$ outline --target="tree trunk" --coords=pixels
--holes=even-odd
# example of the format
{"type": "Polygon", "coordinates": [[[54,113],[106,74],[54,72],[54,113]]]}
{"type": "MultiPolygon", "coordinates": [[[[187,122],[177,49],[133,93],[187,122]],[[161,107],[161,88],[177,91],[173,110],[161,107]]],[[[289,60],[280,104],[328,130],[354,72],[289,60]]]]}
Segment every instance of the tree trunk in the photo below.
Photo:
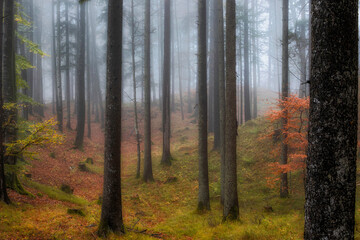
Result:
{"type": "Polygon", "coordinates": [[[248,12],[249,8],[248,5],[248,1],[245,1],[244,4],[244,108],[245,122],[251,120],[251,113],[250,90],[250,86],[249,81],[250,83],[249,64],[249,29],[248,12]]]}
{"type": "MultiPolygon", "coordinates": [[[[8,103],[17,104],[17,92],[15,70],[15,27],[14,14],[15,16],[14,1],[12,0],[5,0],[4,16],[4,28],[3,51],[3,94],[4,102],[8,103]]],[[[16,107],[9,110],[5,110],[5,121],[9,123],[5,131],[5,143],[11,143],[17,140],[17,135],[16,127],[17,119],[17,112],[16,107]]],[[[5,157],[5,163],[16,165],[16,157],[10,156],[5,157]]]]}
{"type": "Polygon", "coordinates": [[[219,18],[219,23],[218,34],[219,34],[218,43],[219,69],[219,99],[220,133],[220,144],[221,166],[221,204],[225,203],[224,202],[225,194],[225,121],[226,115],[225,110],[226,112],[225,95],[225,78],[224,63],[225,65],[224,58],[224,31],[223,8],[223,0],[216,0],[218,1],[217,5],[217,9],[219,18]]]}
{"type": "Polygon", "coordinates": [[[256,8],[257,2],[256,0],[252,0],[252,5],[253,25],[252,41],[253,57],[253,69],[252,67],[253,72],[252,76],[253,82],[253,111],[252,118],[255,119],[256,119],[258,114],[257,103],[257,58],[256,51],[257,53],[256,38],[257,25],[256,23],[257,19],[256,18],[256,13],[257,15],[256,8]]]}
{"type": "MultiPolygon", "coordinates": [[[[4,154],[4,146],[3,148],[5,131],[2,127],[0,130],[0,201],[4,202],[8,204],[10,203],[10,200],[7,193],[6,183],[4,170],[4,163],[5,159],[4,154]]],[[[3,66],[3,34],[4,36],[3,29],[3,16],[4,4],[4,0],[0,0],[0,20],[1,18],[0,27],[0,66],[3,66]]],[[[5,118],[5,114],[3,108],[3,93],[2,89],[3,83],[3,76],[2,78],[3,71],[1,67],[0,69],[0,125],[2,126],[4,122],[5,118]]]]}
{"type": "Polygon", "coordinates": [[[239,61],[239,100],[239,116],[238,123],[241,125],[243,125],[243,117],[244,119],[243,112],[243,97],[244,99],[243,92],[243,58],[242,51],[243,45],[242,38],[242,34],[241,34],[243,29],[241,24],[239,24],[239,30],[240,34],[239,39],[239,61]]]}
{"type": "Polygon", "coordinates": [[[182,119],[183,121],[184,119],[183,103],[182,78],[182,67],[181,48],[181,37],[179,34],[179,28],[177,16],[176,12],[177,12],[176,6],[176,2],[174,2],[175,22],[177,38],[177,42],[178,58],[178,71],[179,87],[180,103],[180,107],[182,119]]]}
{"type": "Polygon", "coordinates": [[[123,0],[109,0],[108,7],[108,26],[107,65],[107,80],[106,103],[105,148],[104,177],[103,194],[103,200],[100,223],[98,232],[100,236],[106,236],[110,231],[118,234],[125,233],[125,228],[123,223],[122,212],[121,187],[121,111],[122,89],[122,30],[123,4],[123,0]]]}
{"type": "MultiPolygon", "coordinates": [[[[307,86],[306,82],[307,72],[306,49],[307,44],[306,43],[306,33],[305,24],[306,20],[305,15],[305,8],[301,13],[301,17],[300,36],[300,47],[299,51],[300,57],[300,65],[301,69],[300,76],[300,84],[299,97],[304,98],[302,97],[307,97],[307,86]]],[[[301,0],[301,6],[304,7],[306,6],[305,0],[301,0]]]]}
{"type": "Polygon", "coordinates": [[[171,165],[170,142],[170,134],[171,136],[170,129],[170,91],[171,57],[171,19],[170,12],[171,0],[165,0],[164,3],[165,12],[164,23],[164,56],[163,61],[164,59],[163,76],[163,99],[162,120],[163,142],[163,150],[161,164],[167,165],[171,165]]]}
{"type": "Polygon", "coordinates": [[[187,34],[186,32],[187,40],[187,62],[188,78],[187,97],[188,108],[187,111],[188,113],[192,113],[193,111],[192,107],[191,92],[191,58],[190,51],[191,47],[190,36],[191,32],[190,23],[191,22],[190,15],[190,8],[189,4],[191,0],[187,0],[187,12],[188,16],[187,23],[187,34]]]}
{"type": "Polygon", "coordinates": [[[312,65],[311,70],[310,100],[309,139],[308,155],[306,172],[305,213],[305,239],[354,239],[355,215],[356,177],[358,109],[358,47],[357,43],[358,39],[358,1],[352,0],[335,2],[322,0],[312,0],[311,7],[311,31],[312,35],[311,58],[312,65]]]}
{"type": "Polygon", "coordinates": [[[57,33],[56,37],[57,41],[57,57],[56,72],[57,78],[56,76],[57,84],[57,101],[56,106],[57,118],[59,130],[61,133],[63,130],[63,118],[62,93],[62,89],[61,68],[61,30],[60,26],[61,22],[60,13],[60,1],[57,1],[57,33]]]}
{"type": "Polygon", "coordinates": [[[52,22],[52,61],[52,86],[53,94],[52,98],[53,102],[52,107],[52,111],[55,116],[56,113],[56,106],[58,97],[56,96],[58,95],[56,85],[57,87],[57,81],[56,54],[56,37],[55,12],[55,0],[52,0],[51,6],[52,10],[51,20],[52,22]]]}
{"type": "MultiPolygon", "coordinates": [[[[94,29],[91,35],[92,36],[92,40],[91,42],[93,51],[92,52],[93,59],[92,63],[93,65],[92,70],[93,68],[94,85],[93,87],[95,91],[95,97],[97,100],[98,104],[100,108],[100,118],[101,128],[104,128],[104,113],[105,113],[103,105],[103,101],[100,84],[99,74],[97,61],[97,53],[96,48],[97,50],[96,37],[96,25],[93,18],[93,14],[92,14],[88,17],[90,17],[90,22],[93,29],[94,29]]],[[[93,5],[90,5],[91,13],[93,13],[94,12],[92,6],[93,5]]]]}
{"type": "Polygon", "coordinates": [[[132,72],[133,88],[133,92],[134,98],[133,96],[134,106],[134,129],[136,134],[137,152],[137,165],[136,178],[140,178],[141,155],[140,148],[140,136],[138,124],[137,102],[137,98],[136,89],[137,89],[136,82],[136,72],[135,51],[135,31],[136,31],[134,11],[134,0],[132,0],[131,3],[131,46],[132,66],[132,72]]]}
{"type": "MultiPolygon", "coordinates": [[[[31,98],[35,97],[34,96],[33,94],[34,74],[34,68],[30,68],[26,70],[27,72],[27,80],[28,86],[27,93],[26,95],[31,98]]],[[[28,8],[28,14],[29,18],[33,23],[34,21],[34,7],[33,0],[27,0],[28,8]]],[[[32,42],[34,42],[34,28],[32,23],[29,27],[28,39],[32,42]]],[[[26,107],[26,115],[27,113],[26,119],[28,118],[28,114],[33,114],[31,104],[27,103],[25,107],[26,107]]],[[[29,53],[29,59],[28,59],[31,65],[34,66],[34,55],[30,50],[29,53]]]]}
{"type": "Polygon", "coordinates": [[[212,0],[213,2],[213,16],[212,20],[213,28],[214,50],[213,48],[214,54],[214,67],[212,73],[214,76],[214,91],[213,96],[209,96],[214,99],[213,100],[213,120],[214,140],[214,144],[213,149],[217,151],[220,147],[220,128],[219,101],[219,60],[219,52],[218,48],[220,47],[218,43],[219,35],[219,22],[218,9],[218,0],[212,0]]]}
{"type": "Polygon", "coordinates": [[[89,13],[89,2],[87,2],[86,5],[86,13],[87,11],[86,18],[86,60],[87,62],[86,69],[87,67],[86,96],[87,101],[86,108],[86,112],[87,132],[87,136],[90,140],[91,138],[91,98],[92,80],[92,76],[90,66],[91,66],[90,49],[90,34],[89,13]]]}
{"type": "Polygon", "coordinates": [[[199,159],[199,179],[198,208],[199,211],[210,210],[209,184],[208,171],[208,143],[207,112],[208,108],[207,103],[207,40],[206,36],[207,18],[206,20],[207,5],[206,0],[199,0],[198,3],[198,67],[199,101],[199,114],[198,129],[199,133],[198,137],[199,159]]]}
{"type": "MultiPolygon", "coordinates": [[[[44,105],[43,92],[43,83],[42,62],[42,57],[39,53],[36,56],[36,85],[34,88],[34,97],[36,102],[42,104],[40,105],[35,107],[36,111],[37,115],[38,114],[42,117],[44,117],[44,108],[43,103],[44,105]]],[[[39,10],[38,10],[35,17],[36,27],[36,41],[37,43],[41,48],[42,44],[42,9],[41,9],[39,10]]]]}
{"type": "Polygon", "coordinates": [[[70,103],[71,99],[70,94],[70,56],[69,43],[70,45],[69,38],[69,1],[66,1],[65,5],[66,19],[65,27],[66,35],[66,94],[67,114],[67,123],[66,125],[67,129],[71,129],[71,107],[70,103]]]}
{"type": "Polygon", "coordinates": [[[80,20],[79,41],[80,45],[79,47],[77,67],[77,90],[78,94],[77,103],[78,107],[77,112],[77,130],[76,139],[74,144],[76,148],[81,149],[83,146],[84,133],[85,123],[85,27],[86,29],[85,22],[85,5],[83,2],[80,7],[80,20]]]}
{"type": "Polygon", "coordinates": [[[225,139],[225,196],[223,216],[224,220],[233,220],[238,218],[239,214],[237,186],[237,175],[236,152],[237,125],[236,112],[236,7],[235,0],[227,0],[226,5],[226,116],[225,139]]]}
{"type": "Polygon", "coordinates": [[[150,79],[151,69],[151,48],[150,50],[151,42],[150,28],[151,16],[151,0],[146,0],[145,5],[146,3],[145,12],[144,45],[145,49],[144,53],[145,53],[144,63],[145,67],[145,74],[144,78],[145,88],[144,87],[145,95],[145,109],[144,130],[144,167],[143,180],[146,182],[153,181],[152,163],[151,152],[151,91],[150,87],[151,83],[150,79]]]}
{"type": "MultiPolygon", "coordinates": [[[[288,94],[289,84],[289,64],[288,41],[289,43],[288,34],[288,24],[289,4],[289,0],[283,0],[283,23],[282,56],[282,101],[287,100],[289,93],[288,94]]],[[[284,116],[281,120],[282,135],[281,136],[281,148],[280,165],[287,165],[288,155],[288,146],[286,141],[287,137],[287,124],[288,118],[287,120],[288,115],[287,111],[284,111],[284,116]]],[[[287,173],[280,173],[280,197],[285,198],[289,196],[288,189],[288,180],[287,173]]]]}

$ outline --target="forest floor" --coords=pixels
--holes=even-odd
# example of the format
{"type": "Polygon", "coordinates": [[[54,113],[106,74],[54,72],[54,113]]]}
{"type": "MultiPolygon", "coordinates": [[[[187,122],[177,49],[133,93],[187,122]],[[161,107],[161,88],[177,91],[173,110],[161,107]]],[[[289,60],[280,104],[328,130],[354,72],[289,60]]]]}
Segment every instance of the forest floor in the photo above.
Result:
{"type": "MultiPolygon", "coordinates": [[[[152,112],[153,170],[155,182],[147,184],[136,178],[136,149],[133,118],[133,111],[130,105],[124,108],[122,127],[123,131],[122,152],[122,189],[124,222],[128,230],[123,237],[112,236],[108,239],[288,239],[302,239],[304,219],[303,209],[304,199],[302,173],[292,173],[290,180],[290,197],[286,199],[279,199],[277,185],[269,186],[267,177],[271,175],[267,167],[268,163],[276,161],[270,153],[274,147],[273,139],[265,139],[261,137],[270,124],[265,118],[258,118],[238,128],[238,185],[240,213],[239,221],[222,223],[222,208],[220,204],[220,154],[212,149],[213,136],[209,136],[209,169],[211,204],[211,211],[200,214],[196,211],[198,186],[197,179],[198,172],[197,151],[197,126],[190,114],[186,114],[183,121],[179,111],[172,114],[172,131],[171,148],[173,160],[171,167],[164,167],[160,165],[162,139],[160,130],[161,120],[161,113],[154,107],[152,112]]],[[[34,148],[39,154],[26,168],[26,172],[31,174],[31,178],[21,176],[21,182],[33,196],[24,196],[10,190],[11,205],[0,204],[0,239],[97,239],[96,232],[100,217],[101,208],[99,204],[102,191],[103,169],[104,135],[98,123],[92,123],[92,139],[85,138],[84,148],[80,150],[72,149],[76,133],[73,129],[64,131],[65,139],[63,145],[34,148]],[[86,164],[89,172],[83,172],[78,169],[79,162],[83,162],[88,158],[93,158],[94,164],[86,164]],[[73,190],[73,194],[67,194],[59,190],[62,184],[68,184],[73,190]],[[69,214],[69,209],[81,210],[79,214],[69,214]]],[[[356,224],[356,238],[360,239],[360,224],[356,224]]],[[[357,201],[356,218],[360,219],[359,201],[357,201]]],[[[75,117],[72,121],[72,128],[76,127],[75,117]]]]}

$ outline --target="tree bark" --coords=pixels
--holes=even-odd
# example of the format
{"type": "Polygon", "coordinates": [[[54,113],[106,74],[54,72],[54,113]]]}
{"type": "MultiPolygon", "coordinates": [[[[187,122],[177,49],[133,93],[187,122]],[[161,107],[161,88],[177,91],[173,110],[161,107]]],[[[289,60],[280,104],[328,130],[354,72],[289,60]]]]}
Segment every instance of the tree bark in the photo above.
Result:
{"type": "Polygon", "coordinates": [[[79,149],[83,147],[84,132],[85,124],[85,27],[86,29],[85,22],[85,16],[86,12],[84,3],[82,3],[80,7],[80,20],[79,41],[80,45],[78,54],[77,81],[77,90],[78,94],[77,103],[78,107],[77,112],[77,131],[76,138],[74,143],[75,147],[79,149]]]}
{"type": "Polygon", "coordinates": [[[224,202],[225,194],[225,123],[226,115],[225,110],[226,112],[225,95],[225,74],[224,63],[225,65],[224,56],[224,31],[223,8],[223,0],[216,0],[218,1],[217,5],[217,9],[219,18],[219,29],[218,27],[219,35],[218,41],[219,61],[219,99],[220,133],[220,144],[221,166],[221,204],[225,203],[224,202]]]}
{"type": "Polygon", "coordinates": [[[355,214],[356,176],[358,107],[358,1],[352,0],[340,1],[312,0],[311,7],[311,40],[311,60],[312,64],[311,71],[310,100],[309,139],[308,155],[306,172],[305,211],[305,239],[354,239],[355,214]]]}
{"type": "Polygon", "coordinates": [[[140,146],[140,136],[138,124],[137,102],[137,96],[136,76],[136,72],[135,51],[135,30],[136,26],[135,26],[134,5],[134,0],[132,0],[131,3],[131,46],[132,68],[132,75],[133,85],[133,89],[134,117],[134,129],[136,134],[137,156],[137,163],[136,178],[140,178],[141,157],[140,146]]]}
{"type": "Polygon", "coordinates": [[[199,112],[198,129],[199,133],[198,137],[199,159],[199,178],[198,207],[198,211],[210,210],[209,184],[208,171],[208,141],[207,112],[208,108],[207,103],[207,40],[206,36],[207,26],[207,16],[207,5],[206,0],[199,0],[198,3],[198,84],[199,92],[198,96],[199,108],[199,112]]]}
{"type": "Polygon", "coordinates": [[[221,47],[218,43],[219,41],[219,20],[220,16],[218,14],[218,0],[212,0],[213,2],[213,16],[212,20],[213,28],[214,50],[213,48],[214,54],[214,67],[212,71],[212,73],[214,76],[214,91],[213,96],[209,96],[214,99],[213,100],[213,120],[214,140],[214,144],[213,149],[215,150],[219,150],[220,146],[220,129],[219,100],[219,61],[220,55],[219,57],[219,52],[218,48],[221,47]]]}
{"type": "Polygon", "coordinates": [[[58,97],[56,96],[58,95],[57,88],[57,71],[56,64],[57,66],[56,59],[56,37],[55,14],[55,0],[52,0],[51,6],[52,10],[52,15],[51,19],[52,23],[52,50],[51,48],[52,54],[52,60],[51,58],[52,64],[52,88],[53,92],[52,101],[53,99],[52,110],[53,114],[56,114],[56,106],[58,97]]]}
{"type": "MultiPolygon", "coordinates": [[[[4,28],[3,51],[3,86],[4,102],[16,104],[17,102],[17,89],[16,85],[15,64],[15,26],[14,15],[15,17],[14,0],[5,0],[4,15],[4,28]]],[[[17,135],[16,127],[17,119],[17,112],[16,107],[9,110],[5,110],[5,121],[9,123],[5,131],[5,143],[11,143],[17,140],[17,135]]],[[[4,163],[16,165],[16,157],[12,156],[7,156],[4,163]]]]}
{"type": "Polygon", "coordinates": [[[234,220],[238,218],[239,214],[237,186],[237,174],[236,151],[237,125],[236,110],[236,7],[235,0],[227,0],[226,5],[226,116],[225,139],[225,194],[223,216],[224,220],[234,220]]]}
{"type": "Polygon", "coordinates": [[[108,5],[108,29],[107,35],[108,39],[107,52],[107,81],[106,104],[105,146],[104,178],[103,193],[103,200],[100,223],[98,233],[101,236],[106,236],[110,231],[119,234],[125,233],[125,228],[123,223],[122,212],[121,187],[121,112],[122,90],[122,30],[123,4],[123,0],[109,0],[108,5]]]}
{"type": "Polygon", "coordinates": [[[245,122],[251,120],[251,113],[250,90],[250,86],[249,81],[250,83],[249,60],[249,27],[248,12],[249,8],[248,5],[248,1],[246,0],[244,3],[244,108],[245,122]]]}
{"type": "Polygon", "coordinates": [[[145,70],[145,106],[144,139],[144,168],[143,179],[145,182],[154,181],[152,169],[151,144],[151,92],[150,85],[151,81],[150,77],[151,71],[151,52],[150,48],[151,44],[150,26],[151,20],[151,0],[146,0],[145,5],[146,3],[145,12],[145,32],[144,36],[145,56],[144,60],[145,70]]]}
{"type": "Polygon", "coordinates": [[[60,132],[64,131],[63,130],[63,107],[62,100],[63,102],[62,95],[62,88],[61,67],[61,30],[60,26],[61,22],[60,13],[60,1],[57,1],[57,33],[56,37],[57,41],[57,54],[56,74],[57,78],[56,76],[57,83],[56,81],[57,97],[56,109],[57,115],[58,127],[60,132]]]}
{"type": "Polygon", "coordinates": [[[170,142],[170,134],[171,136],[170,127],[171,129],[170,120],[171,115],[170,110],[170,91],[171,57],[171,18],[170,14],[171,0],[164,0],[165,15],[164,20],[164,56],[163,61],[164,59],[163,76],[163,99],[162,120],[163,142],[163,150],[161,164],[167,165],[171,165],[170,142]]]}
{"type": "MultiPolygon", "coordinates": [[[[289,58],[288,45],[289,41],[288,36],[288,24],[289,4],[289,0],[283,0],[283,23],[282,56],[282,101],[287,100],[289,93],[288,94],[289,88],[289,58]]],[[[281,120],[282,135],[281,136],[281,148],[280,165],[286,165],[288,161],[288,146],[286,141],[287,137],[287,120],[288,114],[286,110],[284,110],[284,116],[281,120]]],[[[280,174],[280,198],[284,198],[288,197],[289,193],[288,188],[288,181],[287,172],[285,172],[280,174]]],[[[284,108],[284,106],[281,107],[284,108]]]]}
{"type": "Polygon", "coordinates": [[[67,129],[71,129],[71,108],[70,101],[71,103],[70,90],[70,49],[69,43],[70,45],[69,36],[69,1],[66,1],[65,5],[66,19],[65,29],[66,33],[66,94],[67,114],[67,122],[66,127],[67,129]]]}
{"type": "MultiPolygon", "coordinates": [[[[10,203],[10,200],[7,193],[6,183],[4,170],[4,163],[5,159],[4,154],[4,146],[3,148],[5,131],[2,127],[0,130],[0,201],[4,202],[8,204],[10,203]]],[[[1,18],[0,25],[0,66],[3,66],[3,34],[4,36],[3,29],[3,16],[4,4],[4,0],[0,0],[0,20],[1,18]]],[[[2,126],[4,122],[5,118],[5,114],[3,108],[3,75],[3,70],[4,69],[0,68],[0,125],[2,126]]]]}
{"type": "Polygon", "coordinates": [[[87,62],[86,66],[87,70],[86,89],[86,97],[87,101],[86,108],[86,112],[87,132],[87,136],[90,140],[91,138],[91,98],[92,80],[92,76],[90,66],[91,68],[90,48],[90,38],[91,34],[90,34],[89,13],[89,2],[86,2],[86,62],[87,62]]]}
{"type": "Polygon", "coordinates": [[[257,57],[256,53],[257,53],[256,38],[257,25],[256,22],[257,21],[256,14],[257,14],[256,9],[257,2],[256,0],[252,0],[252,4],[253,26],[252,40],[252,44],[253,54],[252,52],[253,58],[253,66],[252,71],[253,69],[253,76],[252,74],[253,80],[253,114],[252,118],[255,119],[256,119],[258,115],[257,98],[257,57]]]}
{"type": "Polygon", "coordinates": [[[183,98],[182,79],[182,67],[181,48],[181,37],[179,33],[179,28],[177,16],[176,12],[177,12],[176,6],[176,2],[174,2],[175,22],[176,31],[177,37],[177,43],[176,41],[178,56],[178,72],[179,88],[180,104],[180,108],[181,112],[182,120],[184,120],[183,102],[183,98]]]}
{"type": "MultiPolygon", "coordinates": [[[[36,85],[34,88],[34,97],[36,102],[42,104],[40,105],[35,107],[35,109],[36,113],[40,115],[42,117],[44,117],[44,108],[43,103],[44,105],[43,92],[43,83],[42,62],[42,57],[40,54],[36,54],[36,85]]],[[[41,48],[42,44],[42,9],[39,9],[35,15],[36,31],[36,41],[37,43],[41,48]]]]}

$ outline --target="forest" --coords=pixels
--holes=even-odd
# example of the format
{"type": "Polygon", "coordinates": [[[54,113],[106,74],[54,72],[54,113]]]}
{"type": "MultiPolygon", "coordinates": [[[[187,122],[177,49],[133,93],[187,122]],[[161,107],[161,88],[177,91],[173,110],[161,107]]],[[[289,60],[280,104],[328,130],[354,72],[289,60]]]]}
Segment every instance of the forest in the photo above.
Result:
{"type": "Polygon", "coordinates": [[[360,239],[360,195],[357,165],[360,160],[358,135],[359,109],[359,2],[354,0],[42,0],[0,0],[0,239],[8,240],[29,239],[138,239],[281,240],[294,239],[317,240],[343,240],[360,239]]]}

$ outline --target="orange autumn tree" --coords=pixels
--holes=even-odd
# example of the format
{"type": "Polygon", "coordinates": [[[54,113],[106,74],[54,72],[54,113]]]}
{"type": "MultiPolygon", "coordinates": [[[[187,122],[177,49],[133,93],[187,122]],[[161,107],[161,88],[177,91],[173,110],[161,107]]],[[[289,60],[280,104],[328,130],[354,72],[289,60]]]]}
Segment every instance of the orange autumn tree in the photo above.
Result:
{"type": "Polygon", "coordinates": [[[265,139],[272,139],[274,143],[274,146],[270,154],[272,158],[276,162],[269,163],[268,167],[271,174],[267,179],[269,186],[274,187],[278,184],[280,173],[286,173],[302,171],[305,169],[306,151],[308,143],[307,137],[308,121],[309,98],[300,98],[296,95],[291,95],[284,100],[278,98],[276,106],[270,109],[266,116],[267,119],[272,123],[269,131],[265,135],[260,138],[265,139]],[[281,148],[280,147],[281,135],[286,133],[284,141],[288,146],[288,164],[284,165],[280,165],[278,161],[277,161],[280,157],[281,148]],[[283,117],[287,117],[287,124],[284,128],[284,130],[280,128],[280,122],[283,117]]]}

